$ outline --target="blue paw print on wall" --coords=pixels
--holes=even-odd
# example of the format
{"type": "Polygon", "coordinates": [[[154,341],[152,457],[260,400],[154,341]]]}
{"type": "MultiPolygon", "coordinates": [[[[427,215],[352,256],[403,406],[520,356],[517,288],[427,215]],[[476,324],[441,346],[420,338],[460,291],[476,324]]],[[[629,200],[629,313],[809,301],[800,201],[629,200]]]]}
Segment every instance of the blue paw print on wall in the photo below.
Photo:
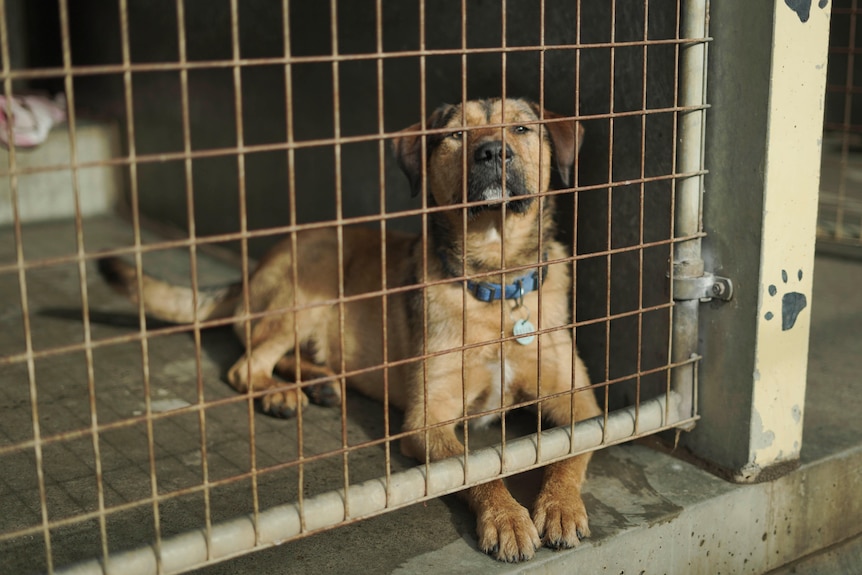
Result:
{"type": "MultiPolygon", "coordinates": [[[[807,299],[805,294],[794,291],[790,291],[783,294],[781,302],[782,328],[782,332],[793,328],[801,311],[807,307],[807,299]]],[[[775,297],[778,293],[778,287],[775,285],[768,285],[768,291],[769,295],[775,297]]],[[[788,275],[786,270],[781,270],[781,276],[784,284],[788,284],[788,275]]],[[[773,312],[769,311],[763,316],[767,321],[772,320],[774,316],[773,312]]],[[[803,273],[801,268],[797,274],[798,281],[802,281],[803,273]]]]}
{"type": "MultiPolygon", "coordinates": [[[[798,15],[801,22],[807,22],[810,15],[812,0],[785,0],[785,4],[798,15]]],[[[818,5],[819,9],[823,9],[828,5],[828,0],[819,0],[818,5]]]]}

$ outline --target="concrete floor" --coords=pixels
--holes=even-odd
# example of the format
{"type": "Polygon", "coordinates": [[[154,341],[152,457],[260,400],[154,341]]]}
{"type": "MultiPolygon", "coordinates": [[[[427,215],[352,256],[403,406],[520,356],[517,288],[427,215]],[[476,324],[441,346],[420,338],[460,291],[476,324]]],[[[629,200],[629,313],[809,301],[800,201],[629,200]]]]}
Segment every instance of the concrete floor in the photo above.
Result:
{"type": "MultiPolygon", "coordinates": [[[[473,518],[456,496],[447,497],[200,569],[203,574],[252,573],[501,573],[524,572],[563,573],[763,573],[794,561],[804,567],[817,551],[817,573],[839,573],[859,547],[852,538],[862,531],[862,402],[860,398],[862,352],[862,263],[821,257],[816,262],[805,435],[800,469],[772,483],[749,486],[732,485],[692,465],[641,444],[613,447],[595,455],[584,496],[591,518],[592,537],[572,552],[541,550],[533,561],[519,566],[496,563],[476,550],[473,518]]],[[[119,423],[99,437],[103,491],[96,490],[93,438],[87,433],[48,443],[43,449],[45,505],[42,509],[33,450],[2,450],[33,437],[27,365],[21,362],[0,367],[0,535],[40,524],[43,511],[52,519],[69,518],[150,497],[154,491],[179,493],[157,507],[162,537],[198,528],[206,522],[204,494],[191,488],[201,483],[201,437],[206,437],[208,480],[217,482],[249,472],[249,437],[253,434],[259,468],[297,457],[296,423],[253,414],[221,378],[241,350],[229,329],[215,329],[202,334],[202,356],[198,367],[190,334],[158,335],[148,340],[152,411],[163,412],[196,403],[199,397],[222,404],[206,410],[205,431],[195,411],[156,419],[150,434],[141,415],[145,408],[140,343],[132,342],[94,349],[94,397],[91,406],[85,353],[76,350],[35,360],[39,434],[50,437],[89,427],[93,413],[101,424],[119,423]]],[[[81,296],[75,263],[27,271],[27,283],[33,347],[37,351],[82,341],[81,296]]],[[[135,333],[139,321],[127,302],[107,291],[89,267],[88,284],[93,340],[135,333]]],[[[55,569],[101,555],[100,523],[94,519],[52,529],[51,550],[55,569]]],[[[152,543],[155,514],[153,505],[133,505],[108,517],[104,529],[111,552],[152,543]]],[[[41,532],[0,541],[0,573],[33,573],[47,570],[45,540],[41,532]]],[[[75,253],[75,229],[66,222],[24,227],[25,261],[75,253]]],[[[17,303],[0,309],[0,346],[4,357],[24,351],[17,274],[0,274],[0,301],[17,303]]],[[[340,411],[311,406],[304,420],[303,453],[323,453],[341,447],[340,411]]],[[[252,481],[247,478],[221,483],[208,493],[212,523],[253,512],[252,481]]],[[[352,445],[385,436],[381,406],[350,394],[347,442],[352,445]]],[[[296,499],[297,476],[294,467],[259,475],[257,487],[260,509],[296,499]]],[[[115,218],[87,219],[84,239],[87,251],[131,244],[130,227],[115,218]]],[[[304,487],[306,496],[343,486],[342,459],[337,457],[306,466],[304,487]]],[[[386,466],[382,448],[363,449],[350,456],[351,483],[378,476],[386,466]]],[[[184,276],[184,258],[160,253],[144,263],[168,279],[184,276]]],[[[235,276],[231,268],[204,257],[200,282],[213,284],[235,276]]],[[[0,229],[0,266],[15,261],[14,243],[10,229],[0,229]]],[[[512,481],[514,488],[526,493],[536,476],[530,475],[512,481]]],[[[412,465],[393,451],[392,470],[412,465]]],[[[399,427],[398,414],[392,413],[392,428],[399,427]]]]}

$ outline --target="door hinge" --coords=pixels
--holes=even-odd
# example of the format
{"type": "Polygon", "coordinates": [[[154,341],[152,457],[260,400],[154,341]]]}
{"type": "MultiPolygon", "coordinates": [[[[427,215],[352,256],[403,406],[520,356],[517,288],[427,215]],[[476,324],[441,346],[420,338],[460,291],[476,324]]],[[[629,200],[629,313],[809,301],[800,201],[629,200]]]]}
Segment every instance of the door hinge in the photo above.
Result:
{"type": "Polygon", "coordinates": [[[679,301],[698,300],[705,302],[715,299],[729,301],[733,295],[733,282],[728,278],[717,276],[709,272],[703,271],[703,262],[679,262],[674,264],[673,291],[673,299],[679,301]]]}

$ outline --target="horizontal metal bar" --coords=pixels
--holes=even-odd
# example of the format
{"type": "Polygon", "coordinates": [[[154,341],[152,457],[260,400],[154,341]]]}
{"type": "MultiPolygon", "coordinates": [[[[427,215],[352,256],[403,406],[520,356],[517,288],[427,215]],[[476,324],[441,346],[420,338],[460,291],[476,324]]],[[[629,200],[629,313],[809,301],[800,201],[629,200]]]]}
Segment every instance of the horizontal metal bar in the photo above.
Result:
{"type": "Polygon", "coordinates": [[[516,474],[604,446],[632,439],[637,436],[686,423],[692,420],[679,418],[680,395],[672,392],[642,403],[637,411],[634,406],[609,414],[605,428],[601,416],[575,424],[574,428],[556,428],[507,442],[505,452],[500,445],[478,450],[465,457],[451,458],[392,474],[389,479],[389,489],[383,477],[349,487],[346,495],[343,489],[304,499],[302,510],[296,503],[278,506],[261,512],[256,526],[252,515],[248,515],[213,526],[209,545],[204,529],[199,529],[161,540],[161,557],[151,545],[115,554],[107,561],[95,559],[57,571],[66,575],[140,575],[177,573],[275,545],[319,531],[457,491],[502,476],[516,474]],[[345,502],[350,499],[350,516],[346,515],[345,502]]]}

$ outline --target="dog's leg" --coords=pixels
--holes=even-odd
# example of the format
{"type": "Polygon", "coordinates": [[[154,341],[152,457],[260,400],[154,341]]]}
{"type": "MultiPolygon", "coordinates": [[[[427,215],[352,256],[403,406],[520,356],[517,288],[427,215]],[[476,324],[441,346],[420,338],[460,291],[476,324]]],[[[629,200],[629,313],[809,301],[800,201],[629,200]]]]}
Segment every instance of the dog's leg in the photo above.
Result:
{"type": "Polygon", "coordinates": [[[585,479],[586,470],[592,454],[586,453],[545,467],[542,487],[534,505],[533,520],[545,546],[554,549],[575,547],[581,539],[590,535],[587,511],[581,497],[581,487],[585,479]]]}
{"type": "MultiPolygon", "coordinates": [[[[576,546],[580,539],[590,535],[587,512],[581,497],[581,488],[586,476],[586,470],[592,454],[586,453],[550,465],[545,468],[542,486],[534,505],[533,520],[545,546],[552,548],[568,548],[576,546]]],[[[555,362],[542,362],[542,387],[540,395],[544,396],[571,391],[573,383],[576,389],[589,386],[587,372],[580,359],[576,358],[574,382],[571,376],[571,353],[566,351],[571,349],[571,339],[557,343],[559,353],[555,362]]],[[[570,425],[573,418],[578,421],[593,417],[601,413],[592,390],[587,389],[569,396],[564,395],[542,402],[542,416],[554,426],[570,425]]],[[[542,349],[550,357],[554,357],[550,343],[542,349]]]]}
{"type": "MultiPolygon", "coordinates": [[[[477,542],[480,549],[500,561],[515,562],[531,559],[541,543],[538,531],[527,509],[517,502],[501,480],[497,479],[465,490],[461,494],[467,501],[476,516],[477,542]]],[[[429,429],[427,444],[429,458],[433,461],[463,454],[465,449],[454,433],[454,425],[429,429]]],[[[425,432],[420,432],[415,435],[407,437],[402,447],[405,454],[424,461],[425,432]]],[[[429,413],[429,423],[433,424],[433,420],[429,413]]]]}
{"type": "Polygon", "coordinates": [[[276,373],[285,380],[299,383],[297,376],[299,372],[303,384],[301,389],[314,404],[330,407],[340,405],[342,400],[340,381],[334,379],[336,374],[326,366],[317,364],[300,355],[298,360],[296,354],[290,354],[280,359],[275,367],[276,373]],[[310,383],[314,380],[327,378],[331,380],[318,383],[310,383]]]}
{"type": "MultiPolygon", "coordinates": [[[[285,386],[284,382],[275,379],[271,376],[277,363],[292,347],[293,341],[279,338],[271,338],[260,342],[236,362],[228,373],[228,380],[238,392],[245,393],[250,390],[256,392],[285,386]]],[[[295,383],[291,388],[285,389],[262,396],[260,402],[263,411],[269,414],[287,418],[295,415],[297,410],[307,406],[308,399],[295,383]]]]}
{"type": "MultiPolygon", "coordinates": [[[[419,392],[405,410],[404,430],[421,430],[406,437],[402,445],[402,451],[407,455],[423,461],[427,452],[429,459],[433,461],[464,454],[464,447],[455,434],[455,424],[436,426],[434,424],[456,419],[464,415],[460,391],[462,378],[460,361],[445,356],[428,360],[426,379],[429,383],[426,404],[420,374],[418,386],[413,388],[419,392]]],[[[517,502],[501,480],[492,481],[464,490],[462,494],[476,515],[478,545],[480,549],[499,560],[509,562],[516,562],[530,559],[541,544],[539,534],[527,509],[517,502]]],[[[489,374],[482,368],[467,369],[466,381],[477,381],[479,377],[487,380],[489,374]]],[[[468,365],[476,365],[467,358],[468,365]]],[[[475,398],[467,397],[468,404],[475,398]]]]}
{"type": "Polygon", "coordinates": [[[513,562],[528,560],[534,556],[536,550],[541,544],[540,536],[528,511],[514,499],[502,480],[498,479],[469,489],[466,493],[466,498],[476,515],[478,543],[481,550],[502,561],[513,562]]]}

